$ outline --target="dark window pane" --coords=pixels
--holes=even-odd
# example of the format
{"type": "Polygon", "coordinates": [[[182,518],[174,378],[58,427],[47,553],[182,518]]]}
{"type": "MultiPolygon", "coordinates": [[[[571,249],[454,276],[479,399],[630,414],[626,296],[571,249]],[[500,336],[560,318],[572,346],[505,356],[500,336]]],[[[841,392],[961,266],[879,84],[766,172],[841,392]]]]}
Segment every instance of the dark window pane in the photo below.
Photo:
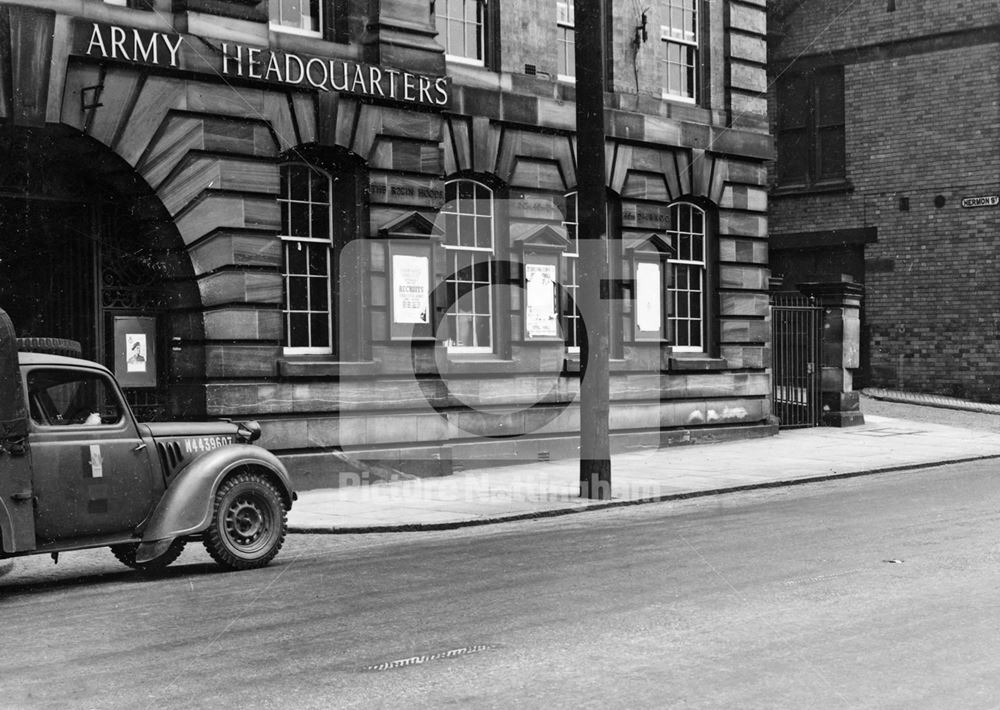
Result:
{"type": "Polygon", "coordinates": [[[314,238],[327,239],[330,235],[329,209],[322,205],[312,205],[311,209],[312,223],[312,229],[311,236],[314,238]]]}
{"type": "Polygon", "coordinates": [[[327,248],[319,245],[310,245],[305,248],[309,253],[309,275],[328,276],[328,261],[327,256],[328,252],[327,248]]]}
{"type": "Polygon", "coordinates": [[[820,143],[818,155],[819,165],[819,174],[821,178],[830,178],[841,177],[845,175],[845,159],[844,136],[842,127],[822,130],[819,137],[820,143]]]}
{"type": "Polygon", "coordinates": [[[475,194],[483,214],[488,214],[488,208],[491,197],[491,193],[489,189],[478,183],[474,183],[475,194]]]}
{"type": "Polygon", "coordinates": [[[808,152],[807,137],[804,131],[778,133],[778,143],[777,150],[778,154],[777,167],[780,181],[804,181],[808,174],[809,156],[808,152]]]}
{"type": "Polygon", "coordinates": [[[475,319],[476,331],[476,345],[480,347],[489,347],[491,344],[490,319],[487,317],[480,317],[475,319]]]}
{"type": "Polygon", "coordinates": [[[328,314],[315,314],[311,317],[312,331],[311,337],[313,347],[325,347],[329,345],[329,323],[328,314]]]}
{"type": "Polygon", "coordinates": [[[678,241],[678,259],[687,261],[695,259],[692,249],[692,239],[688,236],[679,236],[678,241]]]}
{"type": "Polygon", "coordinates": [[[807,125],[809,109],[808,86],[804,76],[792,76],[779,81],[777,93],[778,123],[778,130],[803,128],[807,125]]]}
{"type": "Polygon", "coordinates": [[[490,262],[486,260],[481,260],[476,263],[474,271],[475,276],[474,277],[477,282],[482,283],[490,283],[490,262]]]}
{"type": "Polygon", "coordinates": [[[691,232],[690,209],[684,205],[675,208],[675,213],[678,218],[678,231],[683,232],[691,232]]]}
{"type": "Polygon", "coordinates": [[[300,310],[308,310],[308,287],[307,285],[308,279],[302,278],[288,278],[288,304],[289,310],[297,311],[300,310]]]}
{"type": "Polygon", "coordinates": [[[288,166],[289,178],[289,198],[295,200],[305,200],[308,196],[308,170],[304,166],[298,165],[288,166]]]}
{"type": "Polygon", "coordinates": [[[286,242],[286,254],[287,272],[290,274],[306,274],[306,267],[308,250],[302,243],[290,242],[286,242]]]}
{"type": "Polygon", "coordinates": [[[481,217],[476,219],[476,242],[475,246],[483,248],[490,248],[492,245],[491,220],[487,217],[481,217]]]}
{"type": "Polygon", "coordinates": [[[289,326],[288,347],[309,347],[309,316],[306,314],[293,313],[289,315],[289,326]]]}
{"type": "Polygon", "coordinates": [[[307,204],[295,203],[290,204],[291,215],[289,236],[304,237],[309,237],[309,209],[307,204]]]}
{"type": "Polygon", "coordinates": [[[459,237],[458,244],[462,246],[475,246],[475,240],[474,229],[475,225],[473,216],[459,216],[459,237]]]}
{"type": "Polygon", "coordinates": [[[694,236],[692,239],[692,253],[691,260],[698,261],[704,261],[703,238],[700,236],[694,236]]]}
{"type": "Polygon", "coordinates": [[[447,244],[458,245],[458,237],[457,216],[446,212],[444,220],[445,240],[447,244]]]}
{"type": "Polygon", "coordinates": [[[330,198],[329,193],[329,179],[326,174],[317,171],[313,171],[311,177],[311,201],[319,203],[328,203],[330,198]]]}
{"type": "Polygon", "coordinates": [[[842,68],[835,71],[824,72],[816,76],[816,90],[817,124],[821,126],[844,123],[844,93],[842,68]]]}
{"type": "Polygon", "coordinates": [[[329,296],[327,290],[327,280],[324,278],[309,278],[310,302],[310,309],[314,311],[326,311],[328,307],[329,296]]]}

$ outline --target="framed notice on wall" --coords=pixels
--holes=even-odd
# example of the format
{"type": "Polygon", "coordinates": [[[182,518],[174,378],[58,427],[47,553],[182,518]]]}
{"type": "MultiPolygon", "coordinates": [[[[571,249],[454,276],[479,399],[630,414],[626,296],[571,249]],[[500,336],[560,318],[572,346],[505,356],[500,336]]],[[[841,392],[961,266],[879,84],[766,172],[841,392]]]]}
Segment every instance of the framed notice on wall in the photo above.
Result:
{"type": "Polygon", "coordinates": [[[390,242],[389,274],[388,282],[390,290],[389,306],[390,310],[390,337],[394,340],[433,339],[431,286],[432,266],[432,245],[423,241],[390,242]]]}
{"type": "Polygon", "coordinates": [[[559,338],[556,283],[556,266],[552,264],[530,264],[525,264],[525,334],[528,339],[549,338],[559,338]]]}
{"type": "Polygon", "coordinates": [[[114,371],[117,379],[122,387],[133,388],[157,388],[156,317],[115,316],[113,320],[114,328],[114,371]]]}
{"type": "Polygon", "coordinates": [[[524,338],[526,342],[545,341],[561,341],[559,298],[560,298],[558,265],[560,256],[559,252],[551,251],[542,252],[526,251],[524,255],[524,338]]]}
{"type": "Polygon", "coordinates": [[[635,261],[635,300],[634,305],[636,340],[660,340],[663,336],[663,289],[662,264],[658,261],[635,261]]]}

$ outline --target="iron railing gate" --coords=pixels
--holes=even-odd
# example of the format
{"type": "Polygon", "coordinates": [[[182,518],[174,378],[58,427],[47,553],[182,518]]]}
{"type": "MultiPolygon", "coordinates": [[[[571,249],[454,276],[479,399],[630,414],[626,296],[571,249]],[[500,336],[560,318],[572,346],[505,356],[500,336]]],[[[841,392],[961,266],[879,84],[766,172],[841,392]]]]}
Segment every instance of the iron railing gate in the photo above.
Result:
{"type": "Polygon", "coordinates": [[[780,421],[780,428],[814,427],[820,424],[821,345],[822,309],[803,295],[772,295],[771,317],[772,321],[772,395],[774,414],[780,421]]]}

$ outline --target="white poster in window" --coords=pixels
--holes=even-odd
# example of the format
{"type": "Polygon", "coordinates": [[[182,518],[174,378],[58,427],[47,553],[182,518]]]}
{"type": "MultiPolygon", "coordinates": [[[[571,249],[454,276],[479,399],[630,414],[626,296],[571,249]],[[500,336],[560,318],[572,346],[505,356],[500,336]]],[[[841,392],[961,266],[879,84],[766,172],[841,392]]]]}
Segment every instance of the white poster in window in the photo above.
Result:
{"type": "Polygon", "coordinates": [[[147,346],[146,335],[142,333],[126,333],[125,337],[126,355],[126,364],[127,372],[138,372],[143,373],[147,371],[147,346]]]}
{"type": "Polygon", "coordinates": [[[408,324],[427,324],[429,320],[429,259],[424,256],[401,254],[392,254],[393,296],[393,319],[395,323],[408,324]]]}
{"type": "Polygon", "coordinates": [[[660,263],[640,262],[636,266],[636,323],[639,330],[647,332],[660,332],[662,323],[661,304],[661,272],[660,263]]]}
{"type": "Polygon", "coordinates": [[[556,266],[549,264],[525,264],[526,290],[526,332],[529,337],[558,337],[558,316],[555,305],[555,288],[556,266]]]}

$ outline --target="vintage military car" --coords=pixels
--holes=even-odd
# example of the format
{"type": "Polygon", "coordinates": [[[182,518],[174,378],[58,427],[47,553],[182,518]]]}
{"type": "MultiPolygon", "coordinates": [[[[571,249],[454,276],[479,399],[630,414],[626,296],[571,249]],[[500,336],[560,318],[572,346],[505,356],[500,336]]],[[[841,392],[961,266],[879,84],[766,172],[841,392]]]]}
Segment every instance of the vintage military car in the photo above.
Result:
{"type": "Polygon", "coordinates": [[[287,530],[286,515],[296,497],[287,470],[273,454],[251,443],[261,436],[257,422],[137,423],[111,371],[96,363],[56,352],[73,352],[78,343],[50,338],[16,338],[9,316],[0,309],[0,558],[41,553],[53,554],[85,548],[108,547],[125,566],[156,573],[178,558],[188,540],[201,540],[212,558],[225,569],[249,569],[267,565],[281,549],[287,530]]]}

